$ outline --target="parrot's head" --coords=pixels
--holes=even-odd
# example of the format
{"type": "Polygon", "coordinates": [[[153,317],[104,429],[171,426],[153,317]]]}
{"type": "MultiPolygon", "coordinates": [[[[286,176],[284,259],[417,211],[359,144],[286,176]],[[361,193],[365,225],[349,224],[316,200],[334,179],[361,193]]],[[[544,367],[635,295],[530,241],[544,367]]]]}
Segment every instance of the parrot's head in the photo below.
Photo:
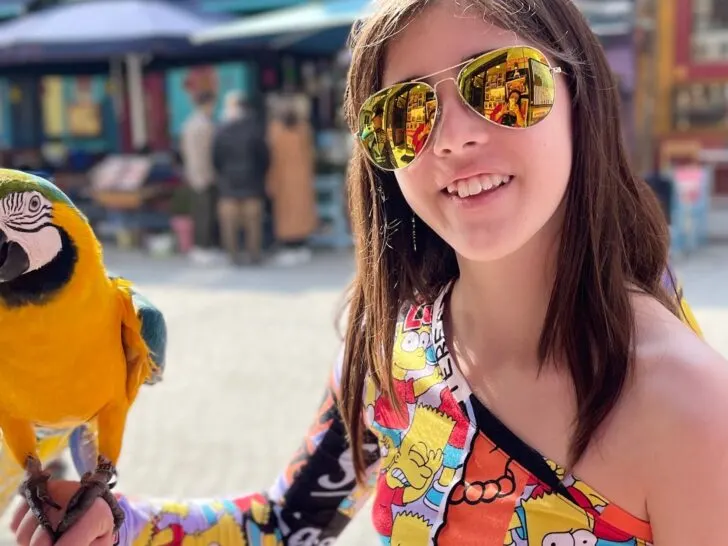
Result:
{"type": "Polygon", "coordinates": [[[45,179],[16,170],[0,169],[0,296],[7,303],[19,304],[40,302],[69,283],[79,260],[79,254],[96,245],[97,241],[86,218],[60,189],[45,179]]]}

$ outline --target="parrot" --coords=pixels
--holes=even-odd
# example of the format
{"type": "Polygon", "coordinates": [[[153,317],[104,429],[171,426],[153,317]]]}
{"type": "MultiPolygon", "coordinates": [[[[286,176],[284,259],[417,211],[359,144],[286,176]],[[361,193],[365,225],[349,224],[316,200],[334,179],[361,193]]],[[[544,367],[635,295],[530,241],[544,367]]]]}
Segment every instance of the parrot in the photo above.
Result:
{"type": "Polygon", "coordinates": [[[125,516],[111,490],[115,483],[127,417],[142,384],[153,384],[161,375],[167,333],[162,314],[136,291],[130,281],[108,273],[104,264],[102,246],[86,217],[63,191],[45,178],[13,169],[0,169],[0,347],[0,425],[5,447],[26,475],[20,490],[39,522],[57,541],[99,497],[109,504],[114,520],[114,532],[118,533],[125,516]],[[80,427],[93,422],[97,430],[98,453],[94,468],[81,477],[79,489],[69,502],[63,518],[54,531],[44,508],[61,508],[49,495],[48,482],[52,475],[43,467],[38,452],[37,430],[80,427]]]}

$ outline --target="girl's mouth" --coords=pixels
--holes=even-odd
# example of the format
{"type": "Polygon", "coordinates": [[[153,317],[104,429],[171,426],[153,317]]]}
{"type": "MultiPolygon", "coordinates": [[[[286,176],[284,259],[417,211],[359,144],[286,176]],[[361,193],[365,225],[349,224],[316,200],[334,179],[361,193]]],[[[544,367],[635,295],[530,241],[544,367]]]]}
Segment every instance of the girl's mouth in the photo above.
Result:
{"type": "Polygon", "coordinates": [[[465,199],[479,195],[483,193],[492,193],[511,182],[515,176],[511,175],[491,174],[481,174],[474,176],[457,180],[448,186],[443,191],[450,196],[465,199]]]}

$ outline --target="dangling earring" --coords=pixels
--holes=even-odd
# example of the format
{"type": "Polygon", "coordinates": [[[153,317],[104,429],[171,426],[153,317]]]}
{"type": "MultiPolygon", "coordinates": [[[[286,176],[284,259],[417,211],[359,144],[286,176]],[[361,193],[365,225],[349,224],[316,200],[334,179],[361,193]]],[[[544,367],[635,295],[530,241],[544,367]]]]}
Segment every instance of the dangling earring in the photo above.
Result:
{"type": "Polygon", "coordinates": [[[377,191],[379,198],[379,204],[381,212],[382,220],[383,224],[383,228],[385,232],[388,226],[388,222],[386,204],[386,198],[384,194],[383,190],[379,184],[377,187],[377,191]]]}
{"type": "Polygon", "coordinates": [[[417,252],[416,231],[416,219],[414,214],[413,213],[411,218],[412,226],[412,242],[414,251],[417,252]]]}

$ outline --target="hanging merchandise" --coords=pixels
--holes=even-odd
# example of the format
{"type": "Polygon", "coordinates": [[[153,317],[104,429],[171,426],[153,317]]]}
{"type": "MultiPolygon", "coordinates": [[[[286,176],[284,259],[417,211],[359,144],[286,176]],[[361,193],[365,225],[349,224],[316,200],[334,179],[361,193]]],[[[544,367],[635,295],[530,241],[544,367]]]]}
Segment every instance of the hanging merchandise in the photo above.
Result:
{"type": "Polygon", "coordinates": [[[281,60],[282,72],[282,87],[285,92],[295,92],[297,82],[296,65],[296,61],[291,57],[285,57],[281,60]]]}
{"type": "Polygon", "coordinates": [[[260,74],[261,90],[266,91],[274,89],[278,86],[278,72],[276,68],[271,66],[261,67],[260,74]]]}
{"type": "Polygon", "coordinates": [[[335,117],[334,78],[329,63],[322,60],[319,64],[319,73],[317,94],[319,121],[321,127],[332,127],[335,122],[334,115],[335,117]]]}
{"type": "Polygon", "coordinates": [[[318,91],[319,85],[319,79],[317,76],[317,67],[313,61],[305,61],[301,67],[301,76],[305,92],[311,96],[315,95],[318,91]]]}

